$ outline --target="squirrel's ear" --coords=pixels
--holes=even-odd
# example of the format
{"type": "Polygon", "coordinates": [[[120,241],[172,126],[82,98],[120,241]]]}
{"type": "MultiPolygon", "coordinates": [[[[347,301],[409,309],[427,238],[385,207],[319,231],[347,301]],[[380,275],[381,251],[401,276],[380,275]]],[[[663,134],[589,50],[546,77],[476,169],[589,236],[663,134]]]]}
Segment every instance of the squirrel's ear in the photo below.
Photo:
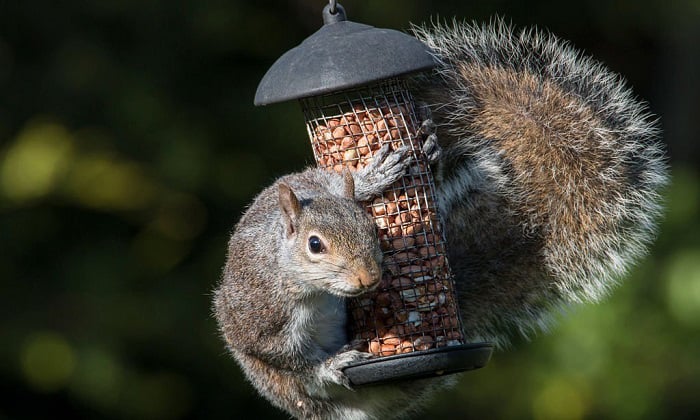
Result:
{"type": "Polygon", "coordinates": [[[287,236],[289,236],[295,233],[295,227],[296,221],[301,210],[301,204],[296,196],[289,186],[285,183],[279,183],[279,203],[287,236]]]}
{"type": "Polygon", "coordinates": [[[343,169],[344,185],[344,197],[354,200],[355,198],[355,185],[353,176],[349,169],[343,169]]]}

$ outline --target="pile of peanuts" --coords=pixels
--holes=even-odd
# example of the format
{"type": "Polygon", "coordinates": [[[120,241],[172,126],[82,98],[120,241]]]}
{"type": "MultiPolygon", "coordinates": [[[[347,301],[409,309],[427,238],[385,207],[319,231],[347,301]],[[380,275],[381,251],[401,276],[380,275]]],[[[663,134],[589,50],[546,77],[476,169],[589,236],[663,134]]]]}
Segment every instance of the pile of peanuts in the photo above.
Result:
{"type": "Polygon", "coordinates": [[[406,107],[400,105],[388,107],[366,109],[355,105],[352,111],[339,116],[321,121],[314,128],[311,136],[315,154],[319,166],[332,168],[340,173],[344,167],[355,171],[361,169],[372,161],[373,154],[386,142],[390,142],[395,148],[403,144],[402,140],[414,138],[407,133],[415,133],[415,125],[411,120],[405,121],[403,117],[406,113],[406,107]]]}
{"type": "Polygon", "coordinates": [[[406,106],[399,104],[368,108],[355,105],[351,111],[338,116],[308,121],[313,150],[319,165],[339,172],[346,168],[357,171],[369,164],[377,150],[389,142],[393,150],[403,145],[410,145],[417,158],[415,163],[400,180],[367,206],[378,227],[378,232],[384,256],[383,278],[376,291],[348,302],[351,319],[351,331],[358,350],[368,352],[378,356],[386,356],[446,346],[463,344],[451,278],[435,209],[432,178],[425,158],[419,153],[421,142],[416,133],[416,125],[406,106]]]}

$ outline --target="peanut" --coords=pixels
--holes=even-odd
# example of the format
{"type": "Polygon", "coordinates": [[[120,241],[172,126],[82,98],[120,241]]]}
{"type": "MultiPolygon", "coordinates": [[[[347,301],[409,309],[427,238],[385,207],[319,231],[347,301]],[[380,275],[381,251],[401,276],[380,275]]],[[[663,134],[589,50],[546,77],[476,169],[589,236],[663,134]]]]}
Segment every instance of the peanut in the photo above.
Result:
{"type": "Polygon", "coordinates": [[[430,336],[426,335],[427,336],[423,336],[416,338],[413,342],[414,348],[417,350],[426,350],[432,347],[434,343],[434,339],[430,336]]]}
{"type": "Polygon", "coordinates": [[[394,355],[396,352],[396,346],[388,344],[383,344],[381,345],[380,354],[381,356],[385,356],[394,355]]]}

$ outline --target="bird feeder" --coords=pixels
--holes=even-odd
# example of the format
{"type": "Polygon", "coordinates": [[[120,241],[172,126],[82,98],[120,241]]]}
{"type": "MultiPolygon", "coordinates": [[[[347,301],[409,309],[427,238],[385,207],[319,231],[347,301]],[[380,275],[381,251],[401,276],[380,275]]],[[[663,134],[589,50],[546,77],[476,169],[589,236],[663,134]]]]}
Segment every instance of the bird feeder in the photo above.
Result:
{"type": "Polygon", "coordinates": [[[393,149],[409,146],[413,164],[400,179],[375,200],[364,204],[377,226],[380,243],[384,256],[382,279],[376,291],[348,300],[349,342],[356,343],[357,350],[372,353],[375,357],[346,368],[344,372],[355,386],[447,374],[483,367],[488,362],[493,346],[489,343],[466,344],[461,325],[453,278],[448,261],[446,242],[437,211],[433,176],[424,151],[419,116],[406,79],[408,75],[433,68],[435,63],[429,48],[413,37],[395,30],[383,29],[348,21],[344,9],[332,1],[323,10],[324,25],[299,45],[282,55],[265,74],[256,91],[254,105],[265,105],[295,99],[300,101],[317,165],[332,171],[360,170],[371,162],[378,150],[387,144],[393,149]]]}

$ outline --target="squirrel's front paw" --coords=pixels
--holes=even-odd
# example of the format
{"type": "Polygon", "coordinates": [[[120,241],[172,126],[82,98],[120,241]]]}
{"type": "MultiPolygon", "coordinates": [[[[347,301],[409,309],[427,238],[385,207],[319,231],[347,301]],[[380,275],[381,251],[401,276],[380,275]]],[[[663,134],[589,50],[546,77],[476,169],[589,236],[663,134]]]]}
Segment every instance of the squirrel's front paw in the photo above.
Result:
{"type": "Polygon", "coordinates": [[[401,177],[406,174],[406,170],[412,162],[411,155],[411,149],[407,146],[403,146],[392,151],[390,145],[386,144],[374,155],[371,163],[356,173],[355,179],[356,193],[357,200],[368,200],[380,194],[401,177]]]}
{"type": "Polygon", "coordinates": [[[322,368],[324,377],[329,381],[352,390],[352,385],[347,377],[343,372],[343,369],[354,364],[368,359],[373,357],[371,353],[367,353],[354,350],[339,353],[329,359],[324,363],[322,368]]]}

